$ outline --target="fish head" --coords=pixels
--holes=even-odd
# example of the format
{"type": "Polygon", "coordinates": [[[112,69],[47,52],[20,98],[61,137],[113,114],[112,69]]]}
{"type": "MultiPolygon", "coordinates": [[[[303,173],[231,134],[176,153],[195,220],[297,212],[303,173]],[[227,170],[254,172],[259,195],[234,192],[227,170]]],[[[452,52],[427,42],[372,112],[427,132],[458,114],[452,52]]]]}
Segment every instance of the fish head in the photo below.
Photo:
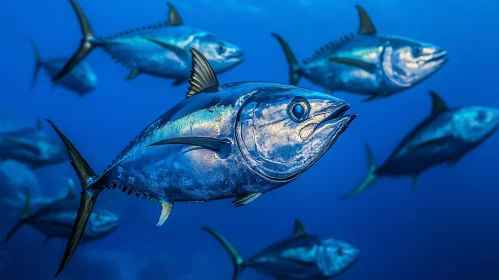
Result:
{"type": "Polygon", "coordinates": [[[405,38],[398,38],[388,43],[386,43],[383,50],[383,60],[382,65],[384,72],[395,87],[407,88],[415,85],[425,80],[444,66],[448,60],[447,57],[447,51],[438,46],[432,44],[405,38]]]}
{"type": "Polygon", "coordinates": [[[464,107],[457,110],[453,116],[453,123],[460,138],[466,142],[471,143],[480,143],[488,137],[499,128],[499,109],[486,107],[472,106],[470,107],[464,107]]]}
{"type": "Polygon", "coordinates": [[[67,151],[64,145],[64,144],[51,140],[48,140],[39,142],[38,146],[41,151],[42,157],[52,162],[57,163],[63,162],[67,160],[68,160],[68,156],[67,151]]]}
{"type": "Polygon", "coordinates": [[[356,115],[344,115],[350,107],[346,102],[327,94],[290,86],[280,86],[261,89],[245,101],[239,112],[236,127],[236,139],[243,157],[250,168],[259,175],[271,181],[284,183],[293,180],[304,172],[316,162],[332,146],[355,119],[356,115]]]}
{"type": "Polygon", "coordinates": [[[360,251],[356,248],[347,243],[340,241],[332,239],[325,239],[317,251],[317,264],[324,276],[337,276],[345,271],[357,262],[360,256],[360,251]]]}
{"type": "Polygon", "coordinates": [[[240,47],[232,43],[222,39],[214,34],[208,33],[204,33],[197,36],[194,40],[193,45],[198,51],[202,53],[204,57],[208,60],[213,69],[217,73],[222,73],[227,71],[233,68],[238,65],[244,61],[244,54],[240,47]]]}
{"type": "Polygon", "coordinates": [[[95,90],[97,86],[97,76],[90,66],[86,63],[83,62],[81,65],[82,69],[81,74],[78,78],[81,82],[81,88],[79,91],[82,93],[86,93],[91,92],[95,90]]]}
{"type": "Polygon", "coordinates": [[[94,239],[100,238],[108,235],[119,227],[119,216],[109,211],[105,210],[100,210],[98,211],[94,211],[91,215],[90,220],[87,227],[90,234],[94,239]]]}

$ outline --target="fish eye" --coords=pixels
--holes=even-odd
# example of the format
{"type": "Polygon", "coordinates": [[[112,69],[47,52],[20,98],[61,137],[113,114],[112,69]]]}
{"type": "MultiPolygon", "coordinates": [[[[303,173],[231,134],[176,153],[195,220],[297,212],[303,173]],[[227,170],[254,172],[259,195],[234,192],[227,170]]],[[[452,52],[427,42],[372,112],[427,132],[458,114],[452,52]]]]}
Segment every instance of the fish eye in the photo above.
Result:
{"type": "Polygon", "coordinates": [[[478,121],[483,122],[481,121],[485,121],[486,117],[486,112],[481,110],[482,111],[478,111],[478,113],[476,117],[478,121]]]}
{"type": "Polygon", "coordinates": [[[226,47],[223,43],[219,43],[217,49],[218,54],[222,54],[226,51],[226,47]]]}
{"type": "Polygon", "coordinates": [[[341,256],[344,254],[344,251],[340,248],[337,249],[337,253],[340,257],[341,256]]]}
{"type": "Polygon", "coordinates": [[[418,57],[422,55],[423,54],[422,47],[420,46],[416,46],[418,47],[413,48],[413,57],[418,57]]]}
{"type": "Polygon", "coordinates": [[[310,110],[310,106],[306,99],[300,97],[294,99],[289,103],[288,108],[288,114],[292,120],[299,123],[300,122],[304,121],[308,115],[310,110]]]}

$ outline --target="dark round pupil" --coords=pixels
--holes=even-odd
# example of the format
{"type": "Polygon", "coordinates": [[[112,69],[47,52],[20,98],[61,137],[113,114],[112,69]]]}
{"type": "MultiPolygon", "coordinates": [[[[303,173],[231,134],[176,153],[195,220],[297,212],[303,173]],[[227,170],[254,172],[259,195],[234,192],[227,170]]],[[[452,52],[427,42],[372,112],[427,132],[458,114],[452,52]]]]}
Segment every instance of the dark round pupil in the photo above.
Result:
{"type": "Polygon", "coordinates": [[[221,53],[225,51],[225,46],[221,45],[219,47],[219,52],[221,53]]]}
{"type": "Polygon", "coordinates": [[[293,106],[292,112],[294,116],[298,119],[304,118],[303,117],[305,113],[305,110],[303,106],[303,105],[298,103],[293,106]]]}

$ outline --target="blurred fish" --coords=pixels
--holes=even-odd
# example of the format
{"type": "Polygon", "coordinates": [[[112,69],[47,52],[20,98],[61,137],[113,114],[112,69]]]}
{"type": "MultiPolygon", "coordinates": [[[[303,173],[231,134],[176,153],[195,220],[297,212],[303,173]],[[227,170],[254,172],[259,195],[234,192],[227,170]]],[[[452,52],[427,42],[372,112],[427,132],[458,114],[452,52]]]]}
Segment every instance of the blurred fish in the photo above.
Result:
{"type": "Polygon", "coordinates": [[[118,188],[129,194],[135,193],[137,197],[156,199],[163,205],[158,225],[162,225],[169,215],[174,202],[189,201],[206,201],[230,198],[236,198],[233,203],[236,207],[248,204],[263,194],[291,182],[314,164],[337,141],[357,115],[344,115],[349,108],[346,102],[326,94],[286,85],[261,82],[244,82],[221,85],[207,60],[196,49],[191,49],[193,66],[187,98],[165,113],[141,132],[108,167],[102,174],[97,175],[71,143],[53,123],[49,121],[66,146],[73,166],[80,180],[83,189],[81,205],[73,232],[57,275],[69,261],[77,245],[97,197],[104,188],[118,188]]]}
{"type": "Polygon", "coordinates": [[[134,29],[108,37],[96,37],[85,15],[75,0],[70,0],[79,20],[83,36],[79,49],[67,63],[62,70],[53,80],[57,80],[65,75],[70,71],[89,53],[96,47],[101,47],[113,58],[131,71],[125,80],[130,80],[143,73],[175,80],[172,85],[179,85],[188,81],[190,73],[190,55],[188,49],[192,47],[197,49],[206,57],[213,67],[216,73],[222,73],[240,64],[244,59],[244,54],[237,46],[215,35],[203,30],[185,25],[179,14],[173,5],[168,2],[169,12],[168,21],[166,22],[134,29]]]}
{"type": "Polygon", "coordinates": [[[414,128],[395,149],[389,157],[381,166],[377,166],[374,156],[370,148],[366,144],[366,150],[369,171],[363,181],[351,192],[342,198],[347,199],[353,197],[374,183],[379,177],[390,176],[412,176],[414,187],[419,176],[422,172],[435,166],[446,163],[450,166],[456,163],[466,154],[483,142],[499,128],[499,109],[495,108],[474,106],[466,106],[454,108],[449,108],[436,92],[429,92],[432,99],[432,108],[431,115],[414,128]]]}
{"type": "Polygon", "coordinates": [[[211,234],[221,243],[231,256],[234,266],[233,280],[237,280],[245,268],[252,268],[263,274],[270,276],[276,279],[285,279],[290,280],[297,279],[330,279],[344,272],[357,262],[359,258],[359,250],[344,242],[307,233],[299,220],[295,220],[294,234],[266,248],[249,259],[245,260],[229,242],[221,235],[212,229],[202,228],[211,234]]]}
{"type": "Polygon", "coordinates": [[[40,196],[40,190],[39,183],[36,176],[28,166],[22,163],[12,160],[7,160],[0,163],[0,214],[0,223],[12,223],[16,221],[21,217],[20,213],[23,207],[24,201],[24,197],[23,193],[25,188],[29,188],[31,193],[40,196]]]}
{"type": "MultiPolygon", "coordinates": [[[[53,87],[60,86],[76,93],[81,97],[95,90],[97,83],[97,77],[91,68],[87,63],[83,62],[75,67],[65,76],[59,80],[53,82],[53,87]]],[[[67,60],[68,59],[59,57],[48,59],[42,59],[39,50],[34,41],[30,39],[31,44],[35,55],[36,62],[31,84],[31,89],[34,87],[40,70],[44,69],[51,78],[57,75],[62,69],[67,60]]]]}
{"type": "MultiPolygon", "coordinates": [[[[70,236],[73,224],[77,215],[79,204],[74,193],[74,189],[70,188],[66,197],[54,201],[35,212],[30,215],[30,198],[29,191],[26,192],[26,201],[24,213],[24,217],[19,221],[15,225],[9,232],[4,240],[6,244],[16,231],[24,225],[29,224],[38,231],[45,235],[46,241],[52,238],[61,238],[66,239],[70,236]]],[[[105,237],[118,228],[119,224],[119,217],[115,214],[106,210],[100,209],[94,211],[90,216],[89,221],[89,225],[81,236],[84,243],[105,237]]]]}
{"type": "Polygon", "coordinates": [[[49,165],[53,165],[61,163],[67,160],[67,157],[64,146],[50,138],[45,133],[41,128],[41,124],[38,120],[38,124],[37,128],[26,128],[19,130],[0,133],[0,161],[8,159],[12,159],[26,164],[34,169],[49,165]]]}
{"type": "Polygon", "coordinates": [[[4,132],[11,131],[19,129],[20,125],[15,121],[13,120],[14,118],[10,115],[6,113],[2,112],[0,112],[0,133],[4,132]]]}
{"type": "Polygon", "coordinates": [[[350,34],[319,49],[310,58],[299,64],[287,42],[279,34],[271,33],[279,42],[284,51],[290,67],[290,84],[297,85],[302,76],[306,78],[311,82],[324,88],[326,92],[331,93],[336,90],[365,95],[370,95],[365,101],[369,101],[383,97],[387,97],[417,85],[441,69],[447,61],[447,52],[438,46],[412,39],[389,35],[378,34],[376,29],[368,14],[360,5],[356,5],[360,21],[360,26],[356,35],[350,34]]]}

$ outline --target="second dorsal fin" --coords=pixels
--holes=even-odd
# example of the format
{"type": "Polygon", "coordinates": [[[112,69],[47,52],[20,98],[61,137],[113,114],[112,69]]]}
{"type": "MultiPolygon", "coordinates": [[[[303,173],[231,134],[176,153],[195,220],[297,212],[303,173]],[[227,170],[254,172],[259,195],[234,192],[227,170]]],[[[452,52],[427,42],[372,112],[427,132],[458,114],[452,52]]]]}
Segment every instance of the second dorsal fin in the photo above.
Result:
{"type": "Polygon", "coordinates": [[[432,99],[432,108],[431,115],[436,115],[448,110],[448,107],[445,102],[438,94],[433,91],[430,91],[429,93],[432,99]]]}
{"type": "Polygon", "coordinates": [[[202,91],[218,91],[219,87],[218,80],[215,73],[209,63],[203,55],[197,50],[193,48],[189,48],[192,55],[192,63],[191,74],[189,82],[190,86],[186,94],[186,98],[190,97],[197,94],[202,91]]]}
{"type": "Polygon", "coordinates": [[[298,236],[305,235],[307,234],[305,229],[300,220],[299,219],[295,219],[295,224],[292,237],[293,236],[294,237],[298,236]]]}
{"type": "Polygon", "coordinates": [[[168,18],[168,24],[170,25],[179,26],[177,25],[182,25],[184,24],[182,19],[180,15],[177,10],[171,3],[168,2],[166,3],[169,9],[168,18]]]}
{"type": "Polygon", "coordinates": [[[358,31],[357,33],[360,35],[374,35],[378,32],[377,31],[370,17],[363,7],[359,5],[355,5],[356,10],[357,9],[359,17],[359,22],[360,20],[358,31]]]}

